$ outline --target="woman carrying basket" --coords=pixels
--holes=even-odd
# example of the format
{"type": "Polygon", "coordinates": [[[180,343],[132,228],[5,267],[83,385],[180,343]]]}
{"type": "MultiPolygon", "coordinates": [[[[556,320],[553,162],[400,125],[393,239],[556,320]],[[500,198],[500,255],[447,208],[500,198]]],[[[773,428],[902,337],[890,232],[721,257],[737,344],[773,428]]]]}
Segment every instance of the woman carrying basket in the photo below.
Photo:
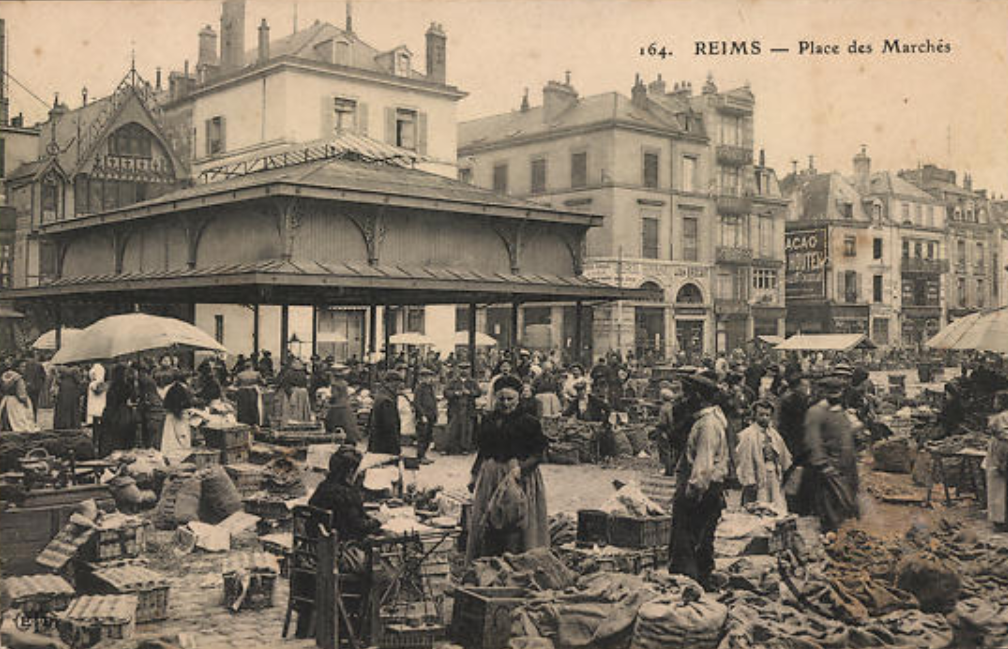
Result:
{"type": "Polygon", "coordinates": [[[477,456],[473,466],[469,488],[474,494],[466,557],[467,562],[482,556],[499,556],[506,552],[518,553],[549,545],[549,536],[545,490],[539,466],[545,457],[548,442],[537,419],[518,410],[521,382],[515,376],[501,376],[494,385],[496,409],[482,422],[477,434],[477,456]]]}

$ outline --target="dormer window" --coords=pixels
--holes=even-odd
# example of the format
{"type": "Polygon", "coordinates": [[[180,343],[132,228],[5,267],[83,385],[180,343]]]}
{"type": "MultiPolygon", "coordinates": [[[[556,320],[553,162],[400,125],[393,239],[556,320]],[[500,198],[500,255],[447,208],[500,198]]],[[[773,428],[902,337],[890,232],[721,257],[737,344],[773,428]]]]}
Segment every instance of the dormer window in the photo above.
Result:
{"type": "Polygon", "coordinates": [[[350,56],[350,42],[343,40],[338,40],[335,44],[334,62],[338,65],[348,66],[351,65],[350,56]]]}
{"type": "Polygon", "coordinates": [[[399,51],[395,53],[394,62],[394,74],[397,76],[407,77],[410,75],[411,65],[410,55],[408,51],[399,51]]]}

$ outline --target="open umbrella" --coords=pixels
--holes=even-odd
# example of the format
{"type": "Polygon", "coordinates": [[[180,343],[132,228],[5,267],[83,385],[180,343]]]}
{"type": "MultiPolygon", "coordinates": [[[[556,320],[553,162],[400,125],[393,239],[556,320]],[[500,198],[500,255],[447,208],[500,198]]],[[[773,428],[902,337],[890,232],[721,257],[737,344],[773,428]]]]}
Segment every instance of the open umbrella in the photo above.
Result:
{"type": "Polygon", "coordinates": [[[422,333],[414,332],[405,332],[391,335],[388,341],[392,344],[399,345],[424,346],[433,345],[433,341],[422,333]]]}
{"type": "MultiPolygon", "coordinates": [[[[54,329],[41,334],[32,344],[32,348],[39,350],[56,350],[56,330],[54,329]]],[[[65,346],[75,340],[82,330],[68,327],[63,327],[61,331],[61,345],[65,346]]]]}
{"type": "MultiPolygon", "coordinates": [[[[489,347],[496,346],[498,343],[496,339],[489,335],[481,332],[477,332],[475,337],[476,345],[482,347],[489,347]]],[[[453,340],[454,344],[459,345],[467,345],[469,341],[468,331],[460,331],[455,333],[453,340]]]]}
{"type": "Polygon", "coordinates": [[[955,320],[941,330],[926,342],[926,346],[937,349],[952,349],[954,345],[958,342],[965,332],[979,319],[982,314],[981,312],[976,312],[955,320]]]}
{"type": "Polygon", "coordinates": [[[965,317],[951,324],[926,343],[929,346],[942,349],[988,351],[1008,354],[1008,307],[1002,307],[994,310],[965,317]],[[947,329],[954,329],[951,333],[947,333],[947,329]]]}
{"type": "Polygon", "coordinates": [[[197,327],[177,319],[138,313],[131,313],[104,318],[81,331],[78,336],[64,346],[51,360],[56,364],[64,364],[111,359],[142,352],[171,349],[190,349],[223,352],[228,351],[213,338],[197,327]]]}

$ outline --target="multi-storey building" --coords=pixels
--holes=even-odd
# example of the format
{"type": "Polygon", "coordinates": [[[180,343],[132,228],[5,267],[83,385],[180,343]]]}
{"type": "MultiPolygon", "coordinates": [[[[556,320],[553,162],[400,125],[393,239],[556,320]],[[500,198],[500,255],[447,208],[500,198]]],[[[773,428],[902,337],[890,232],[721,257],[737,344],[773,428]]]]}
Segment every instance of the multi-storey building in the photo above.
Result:
{"type": "Polygon", "coordinates": [[[753,96],[747,87],[719,94],[711,78],[697,96],[689,83],[676,84],[670,93],[661,78],[647,85],[637,78],[629,97],[615,92],[581,98],[568,79],[564,83],[551,81],[544,87],[542,106],[531,107],[527,93],[518,110],[465,122],[459,128],[459,163],[461,179],[501,192],[552,204],[586,209],[606,215],[605,225],[588,235],[586,275],[622,286],[652,288],[664,297],[655,303],[620,303],[594,309],[593,343],[598,353],[616,349],[663,358],[678,350],[694,355],[742,347],[756,328],[765,333],[779,333],[783,322],[783,291],[778,272],[782,264],[783,205],[772,169],[753,164],[752,137],[753,96]]]}
{"type": "Polygon", "coordinates": [[[1008,306],[1008,202],[1002,197],[992,197],[991,204],[991,219],[995,226],[995,246],[997,263],[993,265],[995,287],[994,294],[995,301],[990,306],[995,307],[1008,306]]]}
{"type": "Polygon", "coordinates": [[[916,346],[938,331],[944,321],[943,276],[948,267],[944,251],[944,211],[936,199],[889,171],[872,172],[870,159],[864,149],[854,157],[854,174],[846,178],[837,172],[819,173],[812,169],[792,174],[781,183],[792,202],[787,231],[788,265],[788,331],[869,333],[876,345],[916,346]]]}
{"type": "Polygon", "coordinates": [[[999,269],[1004,258],[999,251],[1000,225],[992,218],[990,201],[985,190],[973,190],[971,176],[965,173],[961,187],[957,183],[956,172],[929,164],[918,169],[899,172],[900,176],[932,195],[940,203],[946,218],[947,234],[945,243],[950,266],[947,288],[948,318],[952,320],[999,303],[1000,298],[999,269]]]}
{"type": "Polygon", "coordinates": [[[242,46],[244,2],[224,2],[219,58],[213,29],[200,31],[197,73],[171,73],[167,89],[150,85],[132,68],[112,95],[72,109],[57,103],[43,127],[37,160],[21,165],[8,184],[18,214],[15,288],[8,295],[50,323],[86,324],[109,311],[142,307],[192,320],[238,354],[260,349],[307,354],[299,341],[320,353],[348,357],[378,351],[378,338],[405,331],[426,333],[443,350],[474,339],[478,304],[567,300],[577,312],[583,302],[647,294],[601,286],[583,276],[585,233],[603,221],[598,215],[503,197],[455,180],[455,103],[465,94],[445,83],[445,36],[439,25],[427,30],[426,74],[417,73],[407,47],[380,52],[357,38],[349,18],[345,30],[321,22],[274,43],[264,22],[259,28],[259,47],[252,56],[242,46]]]}

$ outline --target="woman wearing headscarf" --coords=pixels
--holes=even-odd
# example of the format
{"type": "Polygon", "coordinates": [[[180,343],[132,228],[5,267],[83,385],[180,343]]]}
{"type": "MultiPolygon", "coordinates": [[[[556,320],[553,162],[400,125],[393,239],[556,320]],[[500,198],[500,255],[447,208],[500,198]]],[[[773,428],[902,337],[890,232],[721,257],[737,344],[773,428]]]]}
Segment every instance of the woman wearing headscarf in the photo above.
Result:
{"type": "Polygon", "coordinates": [[[103,457],[116,450],[127,450],[135,447],[138,421],[136,411],[137,399],[136,384],[127,366],[120,362],[112,367],[104,412],[102,418],[102,429],[99,438],[99,457],[103,457]]]}
{"type": "Polygon", "coordinates": [[[467,563],[481,556],[499,556],[506,552],[519,553],[549,545],[549,536],[545,488],[539,467],[546,455],[548,441],[537,418],[518,411],[521,383],[516,377],[504,376],[495,383],[497,408],[481,422],[477,436],[477,456],[472,468],[469,488],[474,494],[466,555],[467,563]],[[523,503],[511,503],[526,511],[523,521],[502,525],[496,524],[500,518],[491,507],[498,490],[507,479],[517,483],[523,503]]]}
{"type": "Polygon", "coordinates": [[[331,393],[329,398],[328,409],[325,415],[325,428],[328,433],[332,433],[341,428],[345,435],[345,444],[354,445],[361,441],[361,437],[355,412],[351,408],[349,396],[349,386],[346,380],[341,376],[337,376],[331,383],[331,393]]]}
{"type": "Polygon", "coordinates": [[[280,377],[279,388],[276,394],[277,404],[277,417],[281,426],[292,422],[307,422],[313,419],[307,388],[308,378],[303,365],[300,360],[294,358],[289,368],[285,369],[280,377]]]}
{"type": "Polygon", "coordinates": [[[9,363],[0,376],[0,421],[0,430],[18,432],[37,432],[38,428],[24,378],[9,363]]]}
{"type": "Polygon", "coordinates": [[[86,410],[86,424],[91,425],[95,429],[99,428],[105,407],[108,385],[105,381],[105,367],[100,363],[94,363],[88,373],[89,382],[86,397],[87,401],[86,410]]]}
{"type": "Polygon", "coordinates": [[[57,393],[55,402],[53,428],[57,430],[71,430],[79,428],[82,422],[82,401],[84,393],[83,382],[77,369],[73,367],[56,367],[57,375],[57,393]]]}
{"type": "Polygon", "coordinates": [[[176,379],[168,389],[163,401],[165,416],[161,439],[160,449],[164,457],[172,464],[181,463],[191,454],[191,429],[188,417],[188,411],[193,405],[193,399],[189,388],[181,379],[181,375],[176,375],[176,379]]]}

